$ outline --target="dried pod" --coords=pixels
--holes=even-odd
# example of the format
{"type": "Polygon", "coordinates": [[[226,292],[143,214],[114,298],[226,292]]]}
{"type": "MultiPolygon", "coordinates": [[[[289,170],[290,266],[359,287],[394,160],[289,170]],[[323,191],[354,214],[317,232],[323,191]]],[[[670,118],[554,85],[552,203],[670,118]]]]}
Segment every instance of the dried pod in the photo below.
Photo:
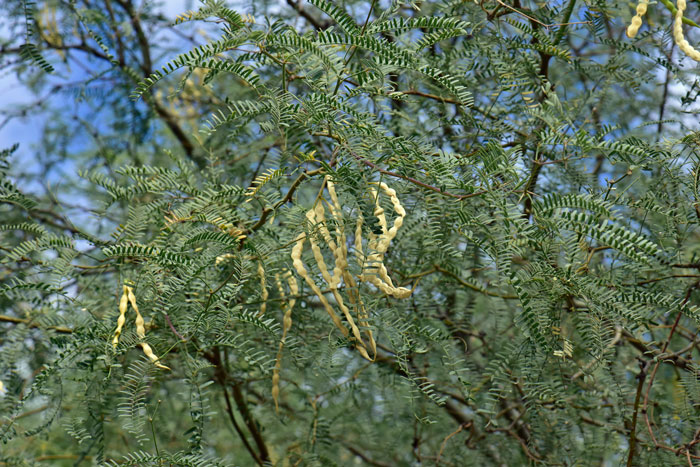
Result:
{"type": "Polygon", "coordinates": [[[128,304],[128,295],[127,286],[123,286],[123,294],[120,300],[119,306],[119,310],[120,314],[117,321],[117,327],[115,331],[114,337],[112,341],[113,346],[117,346],[119,341],[119,337],[122,331],[123,326],[125,323],[125,315],[127,310],[128,304]]]}
{"type": "MultiPolygon", "coordinates": [[[[120,300],[119,307],[120,314],[117,323],[117,328],[112,342],[115,347],[118,343],[120,334],[125,323],[125,315],[130,302],[136,314],[135,324],[136,328],[136,333],[140,340],[145,339],[145,325],[144,320],[139,311],[134,292],[131,286],[123,285],[123,294],[120,300]]],[[[159,359],[153,352],[150,346],[146,343],[142,341],[141,345],[145,355],[159,368],[169,370],[169,368],[159,363],[159,359]]]]}
{"type": "Polygon", "coordinates": [[[636,16],[634,16],[629,27],[627,28],[626,33],[629,38],[635,37],[638,31],[642,24],[642,18],[646,13],[649,0],[641,0],[636,9],[636,16]]]}
{"type": "MultiPolygon", "coordinates": [[[[283,321],[283,333],[279,345],[272,377],[272,387],[271,392],[275,406],[277,412],[280,406],[278,404],[280,391],[279,384],[283,349],[286,341],[287,334],[292,325],[292,311],[296,302],[296,298],[292,298],[285,303],[285,311],[283,321]]],[[[297,280],[289,270],[286,275],[291,295],[296,296],[299,291],[297,280]]],[[[278,290],[282,299],[286,298],[281,280],[278,275],[275,275],[278,290]]]]}
{"type": "MultiPolygon", "coordinates": [[[[295,240],[291,255],[295,270],[307,283],[319,299],[336,326],[345,337],[351,337],[361,355],[372,362],[376,353],[376,344],[368,322],[368,314],[361,300],[356,282],[348,270],[347,249],[347,242],[344,231],[341,206],[333,182],[327,176],[325,181],[331,201],[327,203],[335,223],[335,240],[327,224],[323,201],[317,202],[315,206],[305,214],[310,225],[316,228],[332,253],[335,261],[332,273],[327,267],[319,241],[311,234],[300,234],[295,240]],[[328,300],[308,272],[302,260],[304,244],[307,239],[323,280],[327,283],[332,294],[349,327],[344,324],[328,300]],[[349,302],[355,310],[355,318],[339,289],[341,281],[345,282],[349,302]],[[366,329],[364,338],[361,327],[366,329]]],[[[362,232],[363,218],[359,215],[355,237],[357,259],[363,269],[357,280],[371,283],[384,293],[399,298],[407,298],[413,291],[409,289],[394,286],[383,262],[383,257],[392,241],[401,227],[406,213],[393,189],[384,183],[379,183],[380,191],[387,195],[396,214],[393,225],[389,228],[383,209],[379,203],[379,192],[371,187],[370,192],[375,200],[374,215],[378,223],[378,233],[371,233],[368,241],[369,255],[364,257],[362,242],[362,232]]]]}
{"type": "Polygon", "coordinates": [[[156,356],[151,348],[146,342],[140,344],[142,348],[145,355],[153,362],[156,367],[163,369],[170,370],[170,368],[161,364],[158,357],[156,356]]]}
{"type": "Polygon", "coordinates": [[[696,61],[700,61],[700,52],[693,47],[684,37],[682,26],[683,18],[686,7],[686,0],[677,0],[677,10],[673,27],[673,36],[676,43],[680,49],[682,51],[689,57],[696,61]]]}

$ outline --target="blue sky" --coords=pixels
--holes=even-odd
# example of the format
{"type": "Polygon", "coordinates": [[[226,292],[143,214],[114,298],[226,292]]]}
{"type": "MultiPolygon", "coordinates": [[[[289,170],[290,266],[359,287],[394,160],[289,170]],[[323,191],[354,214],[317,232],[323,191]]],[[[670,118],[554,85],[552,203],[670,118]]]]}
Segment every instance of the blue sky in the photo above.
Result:
{"type": "MultiPolygon", "coordinates": [[[[8,148],[17,143],[21,144],[19,148],[10,159],[12,166],[11,172],[15,174],[39,173],[41,169],[35,155],[36,147],[41,137],[41,131],[48,122],[45,112],[29,111],[26,117],[16,117],[5,122],[4,117],[0,116],[0,150],[8,148]]],[[[0,110],[11,111],[35,103],[37,99],[10,70],[0,73],[0,110]]],[[[60,213],[66,215],[78,226],[92,226],[93,234],[96,219],[90,210],[96,208],[94,201],[77,194],[61,193],[57,195],[62,202],[68,204],[60,209],[60,213]]],[[[20,188],[26,193],[43,193],[48,189],[55,193],[53,187],[62,182],[63,177],[75,179],[79,169],[73,160],[65,160],[54,167],[48,179],[20,184],[20,188]]],[[[73,113],[90,120],[88,104],[77,102],[74,96],[68,93],[53,93],[50,97],[52,107],[62,105],[73,113]]],[[[168,0],[161,2],[161,10],[166,17],[174,19],[177,15],[197,6],[198,2],[191,0],[168,0]]],[[[85,72],[77,66],[72,77],[75,82],[85,79],[85,72]]],[[[92,144],[87,140],[71,142],[71,149],[80,150],[81,146],[92,144]]],[[[90,248],[89,244],[84,241],[78,241],[78,248],[90,248]]],[[[7,36],[8,31],[0,26],[0,36],[7,36]]],[[[65,82],[65,76],[54,79],[57,82],[65,82]]],[[[182,52],[189,48],[183,41],[182,52]]],[[[177,36],[172,36],[173,43],[178,40],[177,36]]]]}
{"type": "MultiPolygon", "coordinates": [[[[32,160],[32,146],[39,141],[39,132],[46,122],[42,113],[31,113],[25,117],[13,118],[0,128],[0,149],[5,149],[16,143],[21,144],[19,149],[15,154],[11,162],[18,164],[32,160]]],[[[0,108],[4,110],[13,109],[19,106],[30,104],[37,98],[10,72],[6,71],[0,75],[0,108]]],[[[191,0],[167,0],[160,2],[160,8],[165,16],[173,19],[180,13],[197,6],[198,2],[191,0]]],[[[66,98],[66,105],[73,105],[73,98],[66,98]]],[[[0,35],[6,35],[7,31],[0,30],[0,35]]],[[[50,99],[58,99],[55,95],[50,99]]],[[[26,166],[22,169],[27,170],[26,166]]]]}
{"type": "MultiPolygon", "coordinates": [[[[42,113],[32,112],[26,117],[14,118],[0,128],[0,150],[9,147],[15,143],[20,143],[20,148],[13,159],[13,163],[18,164],[22,171],[32,170],[33,147],[39,140],[40,132],[45,123],[45,117],[42,113]]],[[[5,72],[5,74],[0,74],[0,108],[7,109],[20,105],[30,104],[35,97],[10,73],[5,72]]],[[[160,2],[160,8],[165,16],[173,19],[179,14],[189,9],[197,8],[199,2],[192,0],[165,0],[160,2]]],[[[678,108],[678,97],[685,94],[684,86],[676,82],[671,88],[669,93],[677,99],[672,99],[669,108],[678,108]]],[[[684,120],[690,128],[697,128],[697,116],[688,114],[684,120]]],[[[665,77],[665,69],[656,68],[656,81],[660,86],[665,77]]],[[[66,107],[77,105],[72,97],[63,95],[66,107]]],[[[74,175],[77,167],[67,166],[63,170],[70,171],[74,175]]],[[[56,103],[61,99],[62,95],[55,95],[50,98],[56,103]]],[[[684,67],[689,68],[695,66],[686,58],[684,67]]],[[[189,49],[189,45],[183,44],[182,51],[189,49]]],[[[28,188],[41,190],[41,187],[23,187],[28,188]]],[[[0,36],[7,32],[0,29],[0,36]]],[[[54,182],[57,180],[50,180],[46,182],[54,182]]],[[[67,161],[69,166],[73,162],[67,161]]],[[[634,13],[631,9],[630,15],[634,13]]]]}

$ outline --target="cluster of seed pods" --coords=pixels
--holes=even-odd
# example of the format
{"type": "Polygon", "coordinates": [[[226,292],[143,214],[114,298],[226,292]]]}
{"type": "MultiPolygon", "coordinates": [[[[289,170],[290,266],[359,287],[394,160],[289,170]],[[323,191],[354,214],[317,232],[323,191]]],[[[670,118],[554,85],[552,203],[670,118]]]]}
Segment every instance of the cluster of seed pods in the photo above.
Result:
{"type": "MultiPolygon", "coordinates": [[[[342,209],[333,181],[327,176],[324,181],[331,201],[326,202],[335,225],[334,234],[329,230],[326,220],[326,208],[321,200],[305,214],[309,223],[320,235],[302,233],[297,236],[291,254],[294,268],[319,299],[335,325],[344,336],[353,340],[356,348],[365,359],[373,361],[376,355],[376,343],[369,327],[367,312],[359,294],[358,282],[368,282],[385,294],[397,298],[407,298],[413,293],[411,289],[394,286],[384,262],[384,257],[390,244],[403,224],[406,213],[395,191],[383,182],[375,184],[378,188],[370,187],[369,192],[374,200],[374,213],[382,233],[370,233],[366,242],[368,253],[364,254],[362,228],[365,220],[359,214],[355,231],[354,252],[361,271],[356,280],[348,269],[348,244],[343,225],[342,209]],[[305,241],[308,241],[319,270],[338,308],[347,322],[346,326],[322,290],[309,273],[302,259],[305,241]],[[380,204],[380,193],[387,196],[396,215],[390,228],[385,213],[380,204]],[[319,240],[323,240],[335,258],[332,272],[326,264],[319,240]],[[343,281],[350,306],[347,306],[339,288],[343,281]],[[350,309],[354,309],[355,317],[350,309]]],[[[277,409],[280,390],[279,386],[283,350],[288,333],[292,325],[292,313],[299,290],[299,284],[290,270],[281,276],[275,275],[276,285],[285,304],[282,332],[272,378],[272,396],[277,409]],[[288,301],[282,281],[287,282],[291,296],[288,301]]],[[[120,313],[112,342],[116,347],[126,320],[126,312],[130,303],[136,314],[135,322],[137,335],[141,340],[145,339],[144,319],[140,313],[132,287],[124,285],[119,307],[120,313]]],[[[265,268],[260,260],[257,269],[262,291],[259,316],[265,314],[268,296],[265,268]]],[[[158,368],[169,369],[161,363],[148,344],[141,341],[143,352],[158,368]]],[[[234,255],[227,254],[216,258],[217,265],[234,255]]]]}
{"type": "MultiPolygon", "coordinates": [[[[280,410],[278,405],[280,389],[279,386],[283,350],[288,332],[292,325],[292,311],[296,302],[295,297],[287,301],[283,285],[279,275],[275,275],[276,283],[280,296],[285,304],[283,322],[283,333],[279,345],[272,377],[272,388],[271,392],[276,410],[280,410]]],[[[285,275],[292,297],[296,296],[299,292],[298,284],[296,279],[290,271],[286,271],[285,275]]]]}
{"type": "MultiPolygon", "coordinates": [[[[348,244],[342,221],[342,209],[333,181],[327,176],[324,181],[331,201],[326,202],[335,224],[335,234],[331,233],[326,221],[326,209],[321,199],[305,214],[309,224],[319,235],[300,233],[296,238],[291,253],[294,269],[316,295],[336,326],[344,336],[353,340],[358,351],[365,359],[373,361],[376,355],[376,344],[368,323],[368,315],[360,297],[357,283],[363,281],[368,282],[386,294],[398,298],[407,298],[412,292],[409,288],[395,287],[383,262],[383,257],[402,224],[406,213],[395,192],[383,182],[378,184],[381,191],[390,199],[396,215],[393,225],[389,229],[384,211],[379,202],[379,192],[372,187],[369,192],[375,201],[374,213],[382,230],[381,234],[370,234],[367,244],[370,253],[364,256],[362,234],[363,218],[359,215],[355,235],[355,253],[361,272],[355,280],[348,268],[348,244]],[[345,325],[337,312],[320,287],[309,273],[302,259],[305,242],[308,241],[320,273],[349,327],[345,325]],[[335,258],[332,272],[325,261],[319,240],[323,240],[335,258]],[[339,289],[341,282],[344,282],[350,307],[346,304],[339,289]],[[360,327],[365,328],[364,337],[360,327]],[[355,317],[351,311],[351,306],[355,311],[355,317]]],[[[280,389],[279,384],[283,350],[288,332],[292,325],[292,311],[296,302],[295,296],[299,293],[299,284],[290,270],[281,277],[275,274],[276,285],[284,305],[283,332],[279,346],[272,378],[272,398],[278,410],[280,389]],[[288,299],[283,284],[283,279],[287,282],[292,298],[288,299]]],[[[266,289],[264,265],[259,261],[257,270],[263,292],[260,316],[266,311],[265,301],[269,295],[266,289]]]]}
{"type": "Polygon", "coordinates": [[[123,293],[119,305],[119,310],[120,314],[117,321],[117,325],[112,342],[115,348],[118,344],[121,333],[126,320],[126,312],[130,303],[136,314],[135,324],[136,328],[136,334],[142,342],[140,344],[145,355],[153,362],[156,367],[163,369],[170,370],[168,367],[161,364],[158,357],[154,353],[150,345],[143,341],[145,338],[145,330],[144,319],[140,313],[136,302],[136,298],[131,286],[123,285],[123,293]]]}
{"type": "Polygon", "coordinates": [[[316,228],[320,236],[303,232],[296,238],[291,254],[295,270],[304,280],[318,298],[336,326],[344,336],[352,339],[358,351],[365,359],[373,361],[376,354],[376,345],[372,332],[368,326],[368,315],[359,294],[357,283],[363,281],[370,283],[386,294],[399,298],[406,298],[411,294],[411,290],[393,285],[383,261],[384,254],[403,223],[406,213],[399,201],[395,191],[382,182],[378,184],[381,191],[389,197],[396,215],[393,225],[389,229],[384,211],[379,202],[379,192],[373,188],[369,190],[375,201],[374,215],[378,218],[382,234],[371,234],[368,243],[369,254],[364,256],[362,244],[362,232],[363,218],[359,215],[355,236],[355,252],[361,271],[356,281],[348,269],[348,247],[342,219],[342,209],[332,180],[327,176],[325,180],[330,199],[327,203],[332,217],[335,221],[335,235],[331,234],[326,221],[325,209],[321,200],[305,214],[310,226],[316,228]],[[305,241],[308,241],[319,270],[348,326],[345,325],[331,303],[309,273],[302,259],[305,241]],[[334,266],[331,272],[326,264],[317,238],[323,239],[334,257],[334,266]],[[355,309],[356,318],[354,317],[339,290],[341,279],[345,284],[350,305],[355,309]],[[360,327],[365,328],[364,337],[360,327]]]}
{"type": "MultiPolygon", "coordinates": [[[[395,191],[382,182],[378,186],[388,196],[397,215],[391,228],[388,228],[384,210],[379,204],[379,194],[373,187],[369,189],[371,195],[375,200],[375,207],[374,214],[377,218],[382,231],[382,235],[369,234],[368,248],[370,252],[366,257],[363,252],[362,241],[362,226],[363,222],[362,215],[358,217],[355,235],[355,247],[357,258],[363,271],[358,279],[372,284],[386,294],[398,298],[408,298],[413,291],[407,288],[394,286],[383,261],[383,257],[392,241],[403,224],[406,213],[399,200],[395,191]]],[[[331,196],[335,195],[334,191],[331,196]]]]}
{"type": "MultiPolygon", "coordinates": [[[[685,39],[682,27],[684,13],[687,7],[686,0],[677,0],[676,9],[673,25],[673,37],[680,50],[693,60],[700,61],[700,52],[697,50],[685,39]]],[[[641,0],[636,9],[636,13],[626,31],[628,37],[634,38],[642,24],[642,17],[646,14],[649,0],[641,0]]]]}

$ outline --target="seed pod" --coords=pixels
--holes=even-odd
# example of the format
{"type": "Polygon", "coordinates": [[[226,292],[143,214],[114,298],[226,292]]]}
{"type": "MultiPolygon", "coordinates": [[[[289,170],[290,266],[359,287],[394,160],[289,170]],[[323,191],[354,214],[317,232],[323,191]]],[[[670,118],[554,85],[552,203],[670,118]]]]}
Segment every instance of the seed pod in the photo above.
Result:
{"type": "Polygon", "coordinates": [[[402,226],[406,213],[399,200],[395,191],[382,182],[379,186],[389,198],[397,215],[391,228],[387,228],[387,224],[383,209],[379,205],[378,192],[370,187],[370,193],[375,199],[375,209],[374,214],[377,218],[384,234],[377,236],[371,233],[368,243],[370,254],[365,257],[362,248],[362,216],[359,217],[356,232],[355,247],[358,254],[358,260],[363,271],[358,279],[371,283],[385,294],[400,298],[406,298],[411,295],[412,290],[402,287],[395,287],[383,262],[383,256],[386,252],[390,243],[395,237],[398,231],[402,226]]]}
{"type": "MultiPolygon", "coordinates": [[[[292,256],[293,264],[298,274],[302,277],[312,290],[316,294],[335,325],[342,333],[344,337],[348,336],[349,332],[333,309],[329,302],[313,279],[308,273],[301,258],[304,244],[307,236],[305,233],[301,233],[296,239],[296,243],[292,250],[292,256]]],[[[315,213],[311,209],[307,214],[307,219],[313,223],[315,219],[315,213]]]]}
{"type": "MultiPolygon", "coordinates": [[[[356,282],[348,270],[347,253],[347,242],[344,232],[341,206],[332,180],[327,176],[325,180],[331,202],[326,201],[336,224],[334,240],[326,223],[324,200],[320,200],[306,214],[307,222],[317,229],[333,255],[335,261],[332,273],[326,264],[318,239],[311,233],[297,236],[291,254],[295,270],[307,283],[316,295],[343,336],[352,338],[357,349],[364,358],[373,362],[376,352],[376,344],[371,330],[364,331],[367,341],[359,327],[369,328],[368,315],[360,297],[356,282]],[[304,244],[307,238],[322,277],[327,284],[350,329],[342,322],[330,303],[307,270],[302,259],[304,244]],[[356,318],[351,312],[339,290],[341,281],[345,282],[349,302],[355,310],[356,318]]],[[[370,233],[367,245],[371,253],[366,258],[362,251],[362,233],[363,217],[359,215],[356,229],[355,242],[356,254],[362,270],[357,280],[370,282],[384,293],[400,298],[408,297],[413,290],[394,286],[383,262],[383,256],[402,225],[406,213],[393,189],[384,183],[379,183],[379,189],[389,197],[396,215],[393,225],[389,228],[383,208],[379,203],[379,191],[370,187],[370,194],[375,198],[375,207],[373,213],[378,223],[378,233],[370,233]]],[[[278,392],[273,383],[273,398],[277,398],[278,392]]]]}
{"type": "Polygon", "coordinates": [[[161,364],[158,357],[156,356],[151,348],[146,342],[140,344],[142,348],[145,355],[153,362],[156,367],[163,369],[170,370],[170,368],[161,364]]]}
{"type": "MultiPolygon", "coordinates": [[[[283,323],[283,333],[279,345],[272,377],[272,387],[271,392],[277,413],[279,409],[278,403],[280,390],[279,385],[282,357],[283,348],[285,344],[287,334],[292,325],[292,311],[296,302],[296,298],[293,298],[286,302],[283,323]]],[[[298,282],[289,270],[287,273],[287,279],[291,294],[295,296],[299,293],[298,282]]],[[[274,275],[281,298],[285,299],[284,289],[278,275],[274,275]]]]}
{"type": "MultiPolygon", "coordinates": [[[[358,350],[365,356],[366,352],[360,332],[349,310],[345,305],[342,297],[337,289],[337,285],[340,281],[340,276],[342,276],[342,270],[338,270],[335,278],[331,276],[324,260],[323,255],[319,246],[312,235],[309,235],[309,242],[315,259],[317,263],[322,276],[329,286],[338,304],[338,306],[343,313],[350,327],[352,333],[358,345],[358,350]]],[[[325,210],[320,202],[314,210],[310,210],[307,214],[307,218],[311,223],[315,222],[327,231],[327,228],[322,224],[325,220],[325,210]]],[[[340,321],[335,324],[343,327],[341,330],[344,334],[348,333],[347,329],[340,321]]],[[[330,315],[337,317],[334,312],[330,315]]]]}
{"type": "Polygon", "coordinates": [[[679,48],[689,57],[696,61],[700,61],[700,52],[695,49],[684,37],[682,27],[682,23],[685,9],[686,9],[686,0],[677,0],[677,10],[673,27],[673,33],[674,39],[679,48]]]}
{"type": "Polygon", "coordinates": [[[634,16],[629,27],[628,27],[626,31],[626,35],[630,38],[634,38],[642,24],[642,18],[646,13],[649,0],[641,0],[636,9],[636,16],[634,16]]]}
{"type": "MultiPolygon", "coordinates": [[[[120,300],[119,307],[120,315],[117,322],[117,328],[112,343],[116,348],[125,320],[125,315],[130,302],[136,314],[135,324],[137,337],[142,340],[145,338],[145,327],[144,320],[139,311],[134,292],[131,286],[123,285],[123,294],[120,300]]],[[[145,354],[153,363],[156,367],[169,370],[171,369],[161,364],[151,348],[147,343],[143,342],[140,344],[145,354]]]]}
{"type": "Polygon", "coordinates": [[[224,262],[230,259],[235,258],[235,254],[227,253],[216,257],[215,264],[217,266],[223,262],[224,262]]]}
{"type": "Polygon", "coordinates": [[[136,330],[137,336],[141,339],[145,339],[145,331],[144,320],[142,316],[139,311],[138,307],[136,303],[136,298],[131,287],[124,286],[128,293],[128,298],[137,316],[135,320],[136,330]]]}
{"type": "Polygon", "coordinates": [[[369,329],[368,314],[361,300],[356,282],[348,270],[347,249],[347,241],[344,233],[342,213],[342,208],[338,199],[334,183],[327,177],[327,186],[331,201],[329,205],[332,214],[336,222],[336,236],[338,240],[337,246],[331,241],[328,242],[335,256],[336,266],[334,270],[333,283],[329,285],[332,290],[337,289],[340,283],[341,276],[345,283],[349,300],[355,309],[358,317],[359,325],[366,329],[369,349],[373,356],[376,356],[376,344],[371,329],[369,329]]]}
{"type": "Polygon", "coordinates": [[[261,292],[261,296],[262,304],[261,302],[260,312],[258,313],[258,317],[263,316],[266,310],[267,301],[269,294],[266,285],[266,281],[265,272],[262,261],[258,262],[257,272],[259,276],[260,280],[261,292]]]}
{"type": "Polygon", "coordinates": [[[120,300],[119,306],[119,310],[120,314],[117,321],[117,327],[115,331],[114,337],[112,341],[114,348],[118,345],[120,335],[122,331],[123,326],[125,322],[125,315],[127,310],[128,304],[128,297],[127,286],[123,286],[123,294],[120,300]]]}

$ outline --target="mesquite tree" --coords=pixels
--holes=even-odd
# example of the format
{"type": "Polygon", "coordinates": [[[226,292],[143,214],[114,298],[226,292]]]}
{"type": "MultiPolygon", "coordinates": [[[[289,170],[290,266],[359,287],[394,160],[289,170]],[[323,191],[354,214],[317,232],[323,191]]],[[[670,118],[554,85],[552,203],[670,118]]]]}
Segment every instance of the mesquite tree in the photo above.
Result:
{"type": "Polygon", "coordinates": [[[0,465],[426,465],[691,465],[700,458],[698,303],[700,284],[700,137],[695,120],[697,95],[694,4],[642,1],[635,13],[627,2],[594,0],[518,1],[302,0],[233,2],[206,0],[172,20],[152,2],[131,0],[3,1],[2,72],[14,75],[37,100],[21,107],[4,105],[2,125],[21,117],[37,123],[33,147],[4,147],[0,163],[0,465]]]}

